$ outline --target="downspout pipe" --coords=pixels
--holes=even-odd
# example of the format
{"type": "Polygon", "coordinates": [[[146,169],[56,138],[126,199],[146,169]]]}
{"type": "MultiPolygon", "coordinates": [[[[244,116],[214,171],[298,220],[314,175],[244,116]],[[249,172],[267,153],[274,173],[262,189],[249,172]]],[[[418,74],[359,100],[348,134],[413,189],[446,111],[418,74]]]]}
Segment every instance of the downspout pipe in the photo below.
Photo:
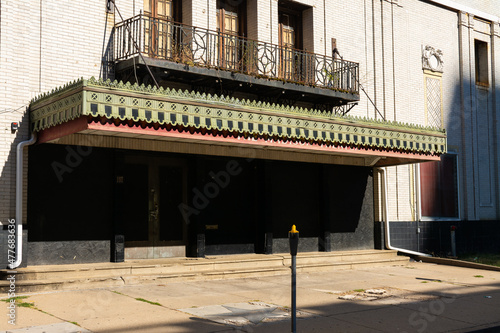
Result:
{"type": "MultiPolygon", "coordinates": [[[[417,226],[417,241],[420,242],[420,233],[421,211],[421,197],[420,168],[420,164],[415,164],[413,165],[414,171],[414,175],[415,175],[414,179],[415,193],[416,196],[415,201],[415,219],[417,226]]],[[[417,250],[420,250],[420,247],[417,247],[417,250]]]]}
{"type": "Polygon", "coordinates": [[[392,250],[396,250],[396,251],[411,255],[418,256],[431,257],[431,255],[405,249],[398,248],[391,245],[390,238],[390,231],[388,214],[389,210],[388,205],[388,189],[387,172],[387,168],[379,168],[378,170],[382,177],[382,185],[383,207],[383,214],[385,234],[385,245],[387,249],[392,250]]]}
{"type": "Polygon", "coordinates": [[[414,164],[415,179],[416,199],[416,221],[419,222],[421,221],[421,203],[420,176],[420,164],[414,164]]]}
{"type": "Polygon", "coordinates": [[[35,143],[37,139],[36,133],[32,132],[30,140],[20,142],[17,146],[16,157],[16,202],[15,225],[16,234],[15,253],[16,259],[14,263],[9,265],[9,269],[14,269],[20,266],[22,261],[22,240],[23,226],[22,222],[23,204],[23,171],[24,167],[23,158],[23,150],[25,146],[31,145],[35,143]]]}

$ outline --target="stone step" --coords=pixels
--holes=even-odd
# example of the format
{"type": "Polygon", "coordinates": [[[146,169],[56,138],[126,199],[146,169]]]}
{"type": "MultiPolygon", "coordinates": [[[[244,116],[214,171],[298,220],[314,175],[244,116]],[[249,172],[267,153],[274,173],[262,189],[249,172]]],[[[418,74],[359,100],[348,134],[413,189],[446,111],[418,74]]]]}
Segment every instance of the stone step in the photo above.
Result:
{"type": "MultiPolygon", "coordinates": [[[[34,266],[18,269],[16,275],[16,280],[43,280],[86,277],[107,277],[134,275],[182,273],[190,272],[197,273],[218,270],[232,270],[244,267],[245,269],[254,268],[277,267],[283,266],[284,257],[280,255],[250,255],[246,256],[228,256],[212,258],[173,258],[146,260],[134,260],[121,263],[103,263],[68,265],[54,265],[34,266]],[[233,257],[228,259],[224,257],[233,257]]],[[[0,272],[0,280],[4,280],[8,273],[4,270],[0,272]]]]}
{"type": "MultiPolygon", "coordinates": [[[[303,264],[311,264],[322,263],[326,261],[327,263],[338,262],[369,261],[375,261],[385,259],[389,259],[397,257],[397,252],[393,251],[353,251],[345,252],[343,251],[338,253],[334,252],[326,253],[322,252],[316,253],[303,253],[297,255],[297,261],[303,264]]],[[[285,257],[285,265],[291,265],[291,258],[288,254],[285,257]]]]}
{"type": "MultiPolygon", "coordinates": [[[[47,291],[97,288],[135,284],[176,282],[188,280],[203,280],[224,279],[289,274],[291,258],[289,254],[274,254],[272,255],[241,255],[200,258],[176,258],[134,261],[122,263],[105,263],[78,265],[36,266],[18,269],[16,275],[16,293],[25,293],[47,291]]],[[[409,262],[407,257],[398,257],[396,251],[359,251],[361,252],[309,253],[300,253],[297,257],[297,271],[300,273],[316,271],[328,271],[342,269],[352,269],[358,267],[389,265],[404,265],[409,262]]],[[[10,289],[10,282],[6,280],[6,271],[0,271],[1,276],[0,287],[0,297],[10,289]]]]}
{"type": "MultiPolygon", "coordinates": [[[[291,262],[290,254],[279,254],[267,255],[249,254],[251,255],[218,256],[203,258],[173,258],[146,260],[134,260],[121,263],[103,263],[72,265],[55,265],[33,266],[17,270],[16,280],[37,280],[85,277],[92,277],[119,276],[145,274],[162,274],[192,272],[201,272],[217,270],[233,270],[243,268],[255,268],[289,266],[291,262]]],[[[366,250],[362,251],[299,253],[297,259],[300,264],[316,264],[338,262],[365,261],[372,261],[392,258],[397,255],[395,251],[366,250]]],[[[5,271],[0,271],[0,279],[4,279],[5,271]]]]}
{"type": "Polygon", "coordinates": [[[352,269],[370,267],[385,266],[389,266],[394,265],[401,266],[405,265],[410,261],[407,257],[405,258],[372,260],[366,261],[348,261],[333,263],[323,263],[303,265],[297,265],[297,272],[304,272],[327,271],[332,271],[342,269],[352,269]]]}

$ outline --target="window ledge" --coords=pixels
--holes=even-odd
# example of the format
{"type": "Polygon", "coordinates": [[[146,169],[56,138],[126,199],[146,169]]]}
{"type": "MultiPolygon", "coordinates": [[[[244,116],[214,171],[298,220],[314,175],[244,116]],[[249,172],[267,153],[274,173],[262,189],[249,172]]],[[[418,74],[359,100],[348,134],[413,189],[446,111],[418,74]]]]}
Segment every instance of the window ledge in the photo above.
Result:
{"type": "Polygon", "coordinates": [[[423,217],[422,216],[421,221],[427,222],[434,221],[438,222],[443,221],[461,221],[461,219],[456,217],[423,217]]]}
{"type": "Polygon", "coordinates": [[[476,82],[476,87],[483,90],[489,90],[490,86],[489,83],[476,82]]]}

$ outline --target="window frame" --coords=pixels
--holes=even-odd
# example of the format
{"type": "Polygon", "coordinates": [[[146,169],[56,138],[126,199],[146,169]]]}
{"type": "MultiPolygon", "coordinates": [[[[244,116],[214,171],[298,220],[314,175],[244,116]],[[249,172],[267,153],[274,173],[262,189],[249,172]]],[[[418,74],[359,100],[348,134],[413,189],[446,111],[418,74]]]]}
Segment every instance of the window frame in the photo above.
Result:
{"type": "Polygon", "coordinates": [[[490,83],[489,73],[490,69],[489,62],[489,43],[485,41],[478,39],[474,39],[474,61],[475,77],[475,81],[476,85],[484,87],[489,87],[490,83]]]}
{"type": "Polygon", "coordinates": [[[422,209],[422,189],[421,172],[420,163],[418,166],[418,184],[417,184],[419,191],[419,196],[418,200],[420,200],[419,209],[419,215],[421,221],[461,221],[461,200],[460,179],[459,158],[459,154],[454,151],[448,151],[447,155],[451,155],[455,156],[456,180],[456,205],[457,217],[428,216],[424,215],[422,209]]]}

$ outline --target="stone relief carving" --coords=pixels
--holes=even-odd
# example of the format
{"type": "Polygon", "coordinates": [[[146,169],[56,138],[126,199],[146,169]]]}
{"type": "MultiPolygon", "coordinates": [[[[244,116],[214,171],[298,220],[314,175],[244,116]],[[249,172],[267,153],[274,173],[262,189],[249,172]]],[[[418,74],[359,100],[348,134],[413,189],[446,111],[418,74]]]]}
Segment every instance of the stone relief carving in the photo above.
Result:
{"type": "Polygon", "coordinates": [[[430,70],[436,72],[443,72],[443,64],[444,64],[442,51],[440,49],[436,49],[431,46],[427,45],[422,51],[422,65],[424,69],[430,70]]]}

